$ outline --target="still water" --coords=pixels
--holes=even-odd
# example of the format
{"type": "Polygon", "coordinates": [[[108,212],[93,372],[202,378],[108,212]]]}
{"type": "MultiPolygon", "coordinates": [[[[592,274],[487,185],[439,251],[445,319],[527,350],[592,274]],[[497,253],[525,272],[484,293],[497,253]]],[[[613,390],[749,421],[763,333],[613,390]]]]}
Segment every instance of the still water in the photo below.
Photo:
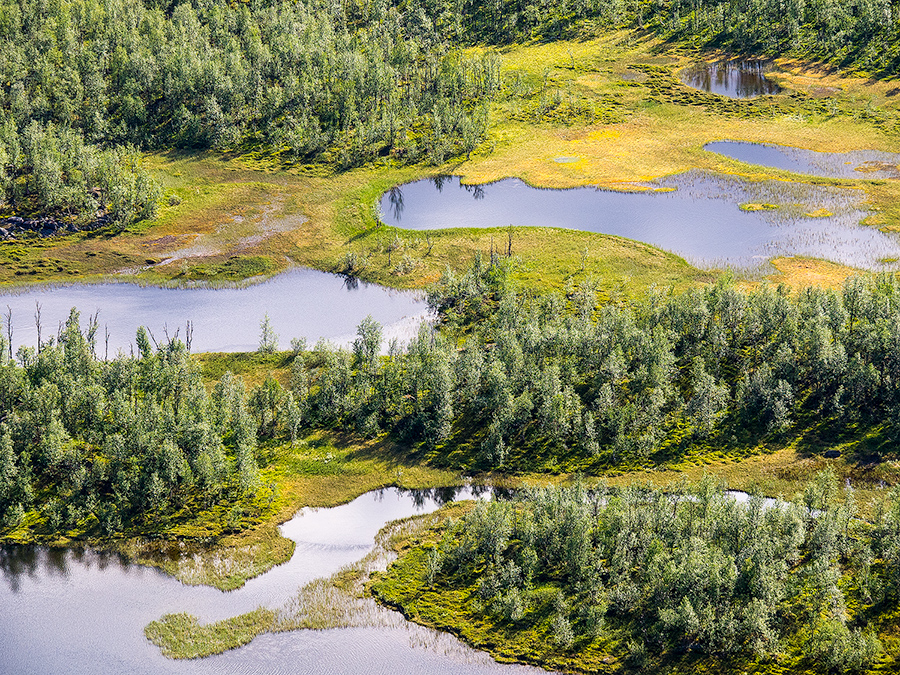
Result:
{"type": "Polygon", "coordinates": [[[472,489],[463,489],[408,491],[389,489],[368,493],[348,504],[330,509],[304,509],[282,527],[283,534],[298,543],[292,560],[249,582],[239,590],[226,593],[207,587],[188,587],[156,569],[130,564],[117,555],[81,550],[7,546],[0,549],[0,672],[21,675],[74,675],[103,673],[154,674],[261,673],[317,673],[364,674],[427,673],[432,674],[545,673],[536,669],[498,664],[483,653],[470,649],[451,636],[405,622],[399,613],[379,609],[395,619],[376,628],[354,628],[319,631],[298,631],[257,637],[250,645],[206,659],[179,662],[165,658],[142,634],[145,625],[167,613],[187,611],[205,622],[236,615],[263,605],[277,609],[292,597],[300,586],[315,578],[329,575],[348,563],[361,559],[372,549],[376,533],[390,520],[433,511],[448,500],[473,497],[472,489]]]}
{"type": "Polygon", "coordinates": [[[646,192],[619,192],[588,187],[560,190],[534,188],[517,179],[506,179],[489,185],[461,185],[459,177],[441,177],[413,182],[386,192],[380,200],[380,216],[388,225],[415,230],[520,226],[568,228],[616,235],[645,242],[677,254],[700,267],[754,268],[776,255],[799,255],[817,257],[865,269],[892,269],[881,260],[900,257],[900,237],[858,224],[865,216],[863,191],[777,181],[750,182],[735,177],[694,170],[655,181],[646,192]],[[771,210],[741,210],[751,204],[776,206],[771,210]]]}
{"type": "Polygon", "coordinates": [[[781,88],[765,76],[768,66],[767,62],[756,60],[731,60],[700,64],[684,69],[680,75],[681,81],[693,88],[732,98],[751,98],[779,93],[781,88]]]}
{"type": "Polygon", "coordinates": [[[426,303],[414,293],[397,291],[373,284],[354,283],[341,276],[298,267],[261,283],[243,287],[212,288],[208,287],[168,288],[121,283],[78,284],[62,286],[33,286],[0,295],[0,314],[12,309],[13,344],[34,346],[36,342],[35,311],[37,302],[41,305],[42,339],[55,334],[74,306],[81,312],[82,326],[87,324],[88,317],[99,310],[98,321],[97,354],[102,357],[106,354],[105,329],[109,330],[108,354],[111,358],[120,350],[128,353],[134,343],[136,328],[146,326],[160,342],[166,329],[171,337],[178,329],[183,340],[187,320],[193,323],[192,352],[255,350],[259,344],[260,324],[267,313],[282,349],[287,349],[291,338],[306,337],[311,344],[322,337],[340,345],[353,340],[356,326],[369,314],[384,326],[384,340],[411,338],[427,313],[426,303]]]}
{"type": "Polygon", "coordinates": [[[764,144],[724,140],[710,143],[704,146],[705,150],[751,164],[780,169],[796,173],[833,178],[870,179],[893,179],[900,178],[900,154],[869,150],[861,150],[844,153],[829,153],[772,144],[764,144]]]}

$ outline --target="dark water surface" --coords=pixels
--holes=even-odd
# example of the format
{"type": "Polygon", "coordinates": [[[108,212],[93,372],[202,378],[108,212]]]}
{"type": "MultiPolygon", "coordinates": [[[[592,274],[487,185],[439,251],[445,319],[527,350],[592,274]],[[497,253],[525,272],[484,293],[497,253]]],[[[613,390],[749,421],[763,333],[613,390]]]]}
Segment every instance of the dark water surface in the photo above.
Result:
{"type": "Polygon", "coordinates": [[[763,144],[738,141],[725,140],[709,143],[704,146],[705,150],[747,163],[790,171],[795,173],[834,178],[869,179],[887,179],[900,178],[900,154],[869,150],[861,150],[844,153],[828,153],[772,144],[763,144]]]}
{"type": "Polygon", "coordinates": [[[472,497],[471,489],[407,491],[389,489],[368,493],[348,504],[330,509],[305,509],[282,527],[283,534],[298,543],[292,560],[247,583],[242,589],[226,593],[207,587],[188,587],[158,570],[126,563],[119,555],[76,550],[35,547],[0,547],[0,672],[21,675],[75,675],[103,673],[153,674],[258,673],[432,673],[436,674],[537,673],[537,669],[501,666],[484,654],[466,647],[452,637],[408,623],[398,614],[394,626],[294,632],[260,636],[248,646],[206,659],[187,661],[168,660],[143,636],[144,625],[166,613],[188,611],[205,622],[236,615],[263,605],[277,608],[293,597],[300,586],[314,578],[328,576],[346,564],[360,559],[373,547],[375,534],[390,520],[435,510],[448,499],[472,497]]]}
{"type": "Polygon", "coordinates": [[[779,93],[781,88],[765,76],[769,64],[759,60],[730,60],[711,63],[704,63],[684,69],[680,75],[682,82],[696,89],[732,98],[744,99],[779,93]]]}
{"type": "Polygon", "coordinates": [[[0,314],[12,309],[15,344],[36,344],[35,303],[41,303],[42,339],[55,334],[73,306],[82,312],[82,327],[99,308],[98,356],[105,356],[105,326],[109,329],[109,356],[114,356],[119,349],[129,352],[139,325],[147,326],[158,340],[163,340],[166,325],[171,336],[179,328],[183,340],[187,320],[194,324],[192,351],[252,351],[258,347],[261,322],[266,312],[284,350],[293,337],[306,337],[311,343],[322,337],[342,344],[351,340],[359,323],[369,314],[385,326],[385,339],[410,337],[426,314],[426,304],[414,293],[395,291],[375,284],[351,283],[341,276],[298,267],[261,283],[244,287],[208,288],[167,288],[121,283],[77,284],[62,286],[35,286],[0,295],[0,314]]]}
{"type": "Polygon", "coordinates": [[[695,170],[653,182],[654,191],[625,193],[587,187],[563,190],[533,188],[517,178],[479,186],[462,185],[458,176],[415,181],[384,193],[380,203],[381,218],[389,225],[415,230],[472,227],[538,226],[577,229],[626,237],[667,249],[702,267],[754,268],[776,255],[800,255],[818,257],[865,269],[888,269],[881,259],[900,257],[900,237],[858,224],[866,215],[862,191],[776,181],[751,182],[734,177],[695,170]],[[739,207],[749,204],[769,204],[777,206],[774,210],[746,211],[739,207]],[[829,215],[814,217],[805,215],[823,210],[829,215]]]}

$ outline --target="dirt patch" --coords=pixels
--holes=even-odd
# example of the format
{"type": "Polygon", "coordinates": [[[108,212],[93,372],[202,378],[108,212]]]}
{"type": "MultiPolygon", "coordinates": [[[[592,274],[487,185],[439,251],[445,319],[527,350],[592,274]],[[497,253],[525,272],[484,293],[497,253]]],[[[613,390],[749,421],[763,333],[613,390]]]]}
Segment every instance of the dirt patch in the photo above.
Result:
{"type": "MultiPolygon", "coordinates": [[[[266,240],[275,235],[292,231],[307,221],[304,215],[274,215],[283,211],[284,204],[283,200],[275,200],[263,208],[261,213],[251,216],[236,214],[218,226],[214,232],[201,234],[192,238],[190,245],[172,252],[163,260],[153,266],[160,267],[185,259],[208,258],[218,256],[233,256],[245,254],[266,240]]],[[[160,239],[177,239],[173,237],[164,237],[160,239]]]]}

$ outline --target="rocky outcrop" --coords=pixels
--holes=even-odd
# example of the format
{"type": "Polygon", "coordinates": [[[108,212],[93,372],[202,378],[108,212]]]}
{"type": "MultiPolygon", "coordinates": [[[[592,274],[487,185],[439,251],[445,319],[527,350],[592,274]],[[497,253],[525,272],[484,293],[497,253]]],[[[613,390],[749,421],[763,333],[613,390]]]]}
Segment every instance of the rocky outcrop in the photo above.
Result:
{"type": "Polygon", "coordinates": [[[31,218],[24,218],[17,216],[11,216],[0,218],[0,238],[5,240],[14,239],[19,235],[26,232],[33,232],[38,234],[42,237],[48,237],[69,232],[77,232],[83,230],[93,231],[107,226],[113,221],[108,214],[98,214],[94,220],[86,224],[78,225],[72,222],[62,221],[51,217],[31,218]]]}

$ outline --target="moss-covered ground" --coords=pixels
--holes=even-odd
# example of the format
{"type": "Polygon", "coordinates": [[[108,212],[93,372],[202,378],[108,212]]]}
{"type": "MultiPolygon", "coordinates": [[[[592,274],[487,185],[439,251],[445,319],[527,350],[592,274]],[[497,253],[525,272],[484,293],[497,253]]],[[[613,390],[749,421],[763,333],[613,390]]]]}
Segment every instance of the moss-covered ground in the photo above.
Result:
{"type": "MultiPolygon", "coordinates": [[[[739,673],[749,675],[816,675],[828,671],[800,654],[799,635],[789,636],[773,655],[762,657],[741,655],[709,656],[688,650],[663,656],[647,653],[643,662],[637,662],[629,649],[628,634],[611,620],[596,637],[582,636],[569,647],[561,647],[553,638],[554,599],[559,588],[552,583],[537,585],[527,592],[527,608],[519,621],[512,623],[484,610],[479,599],[478,575],[429,576],[429,553],[439,544],[447,519],[460,517],[456,512],[436,514],[430,526],[394,539],[392,543],[399,558],[385,573],[374,575],[369,589],[378,601],[401,611],[407,619],[426,626],[451,632],[470,645],[489,652],[500,662],[522,662],[570,673],[665,673],[669,675],[705,675],[715,673],[739,673]]],[[[900,642],[897,638],[898,615],[896,608],[881,615],[875,630],[884,650],[866,673],[895,673],[900,662],[900,642]]],[[[852,585],[854,580],[845,575],[840,585],[852,585]]]]}

